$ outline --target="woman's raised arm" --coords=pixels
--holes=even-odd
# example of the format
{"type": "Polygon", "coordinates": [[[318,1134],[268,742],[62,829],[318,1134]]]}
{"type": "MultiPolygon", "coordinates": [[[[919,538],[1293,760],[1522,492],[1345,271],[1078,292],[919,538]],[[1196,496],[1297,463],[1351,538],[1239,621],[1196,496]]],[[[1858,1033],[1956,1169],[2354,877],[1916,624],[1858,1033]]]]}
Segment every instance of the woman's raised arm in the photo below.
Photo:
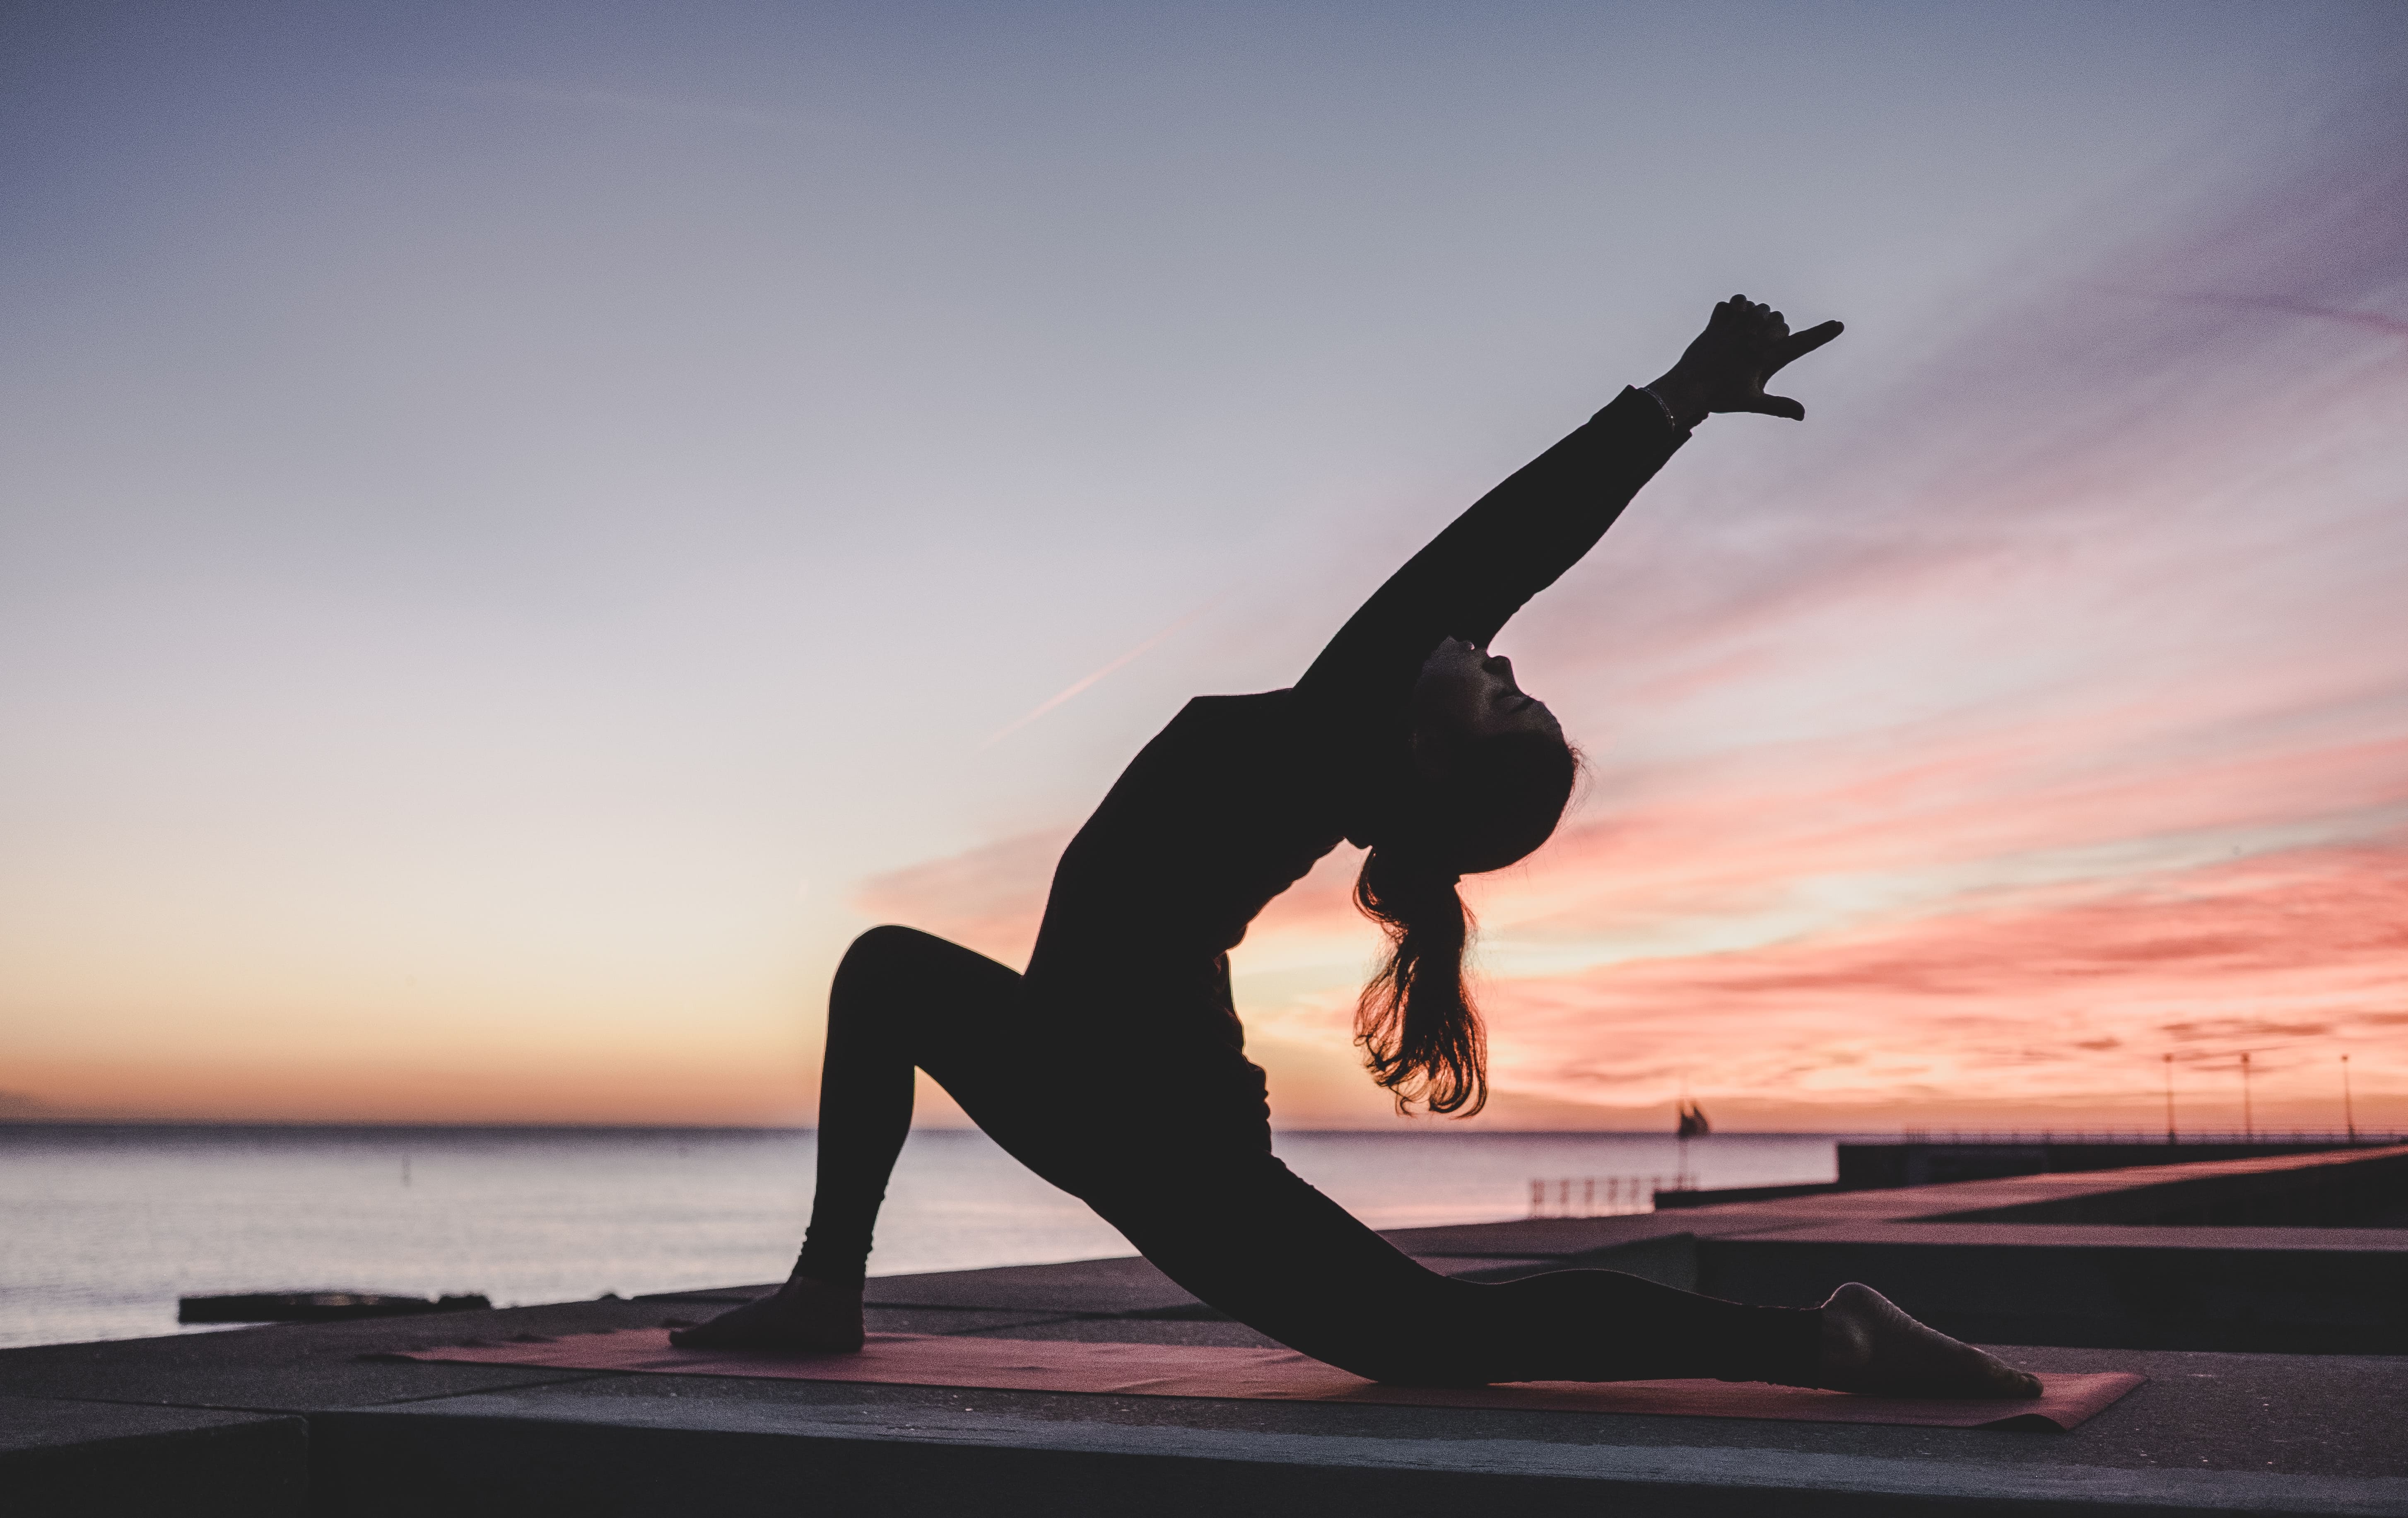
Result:
{"type": "Polygon", "coordinates": [[[1638,390],[1627,390],[1590,421],[1485,494],[1396,572],[1341,628],[1297,685],[1344,703],[1385,705],[1408,696],[1425,661],[1442,639],[1455,637],[1484,647],[1523,604],[1580,560],[1687,437],[1657,401],[1638,390]]]}
{"type": "Polygon", "coordinates": [[[1804,409],[1792,400],[1765,394],[1763,383],[1787,363],[1840,335],[1836,321],[1792,336],[1780,313],[1736,296],[1716,307],[1706,329],[1668,374],[1644,389],[1627,389],[1586,423],[1480,499],[1388,580],[1340,631],[1298,682],[1298,689],[1350,705],[1383,706],[1409,696],[1423,662],[1442,639],[1455,637],[1484,647],[1521,607],[1584,556],[1634,497],[1710,411],[1746,410],[1802,419],[1804,409]]]}

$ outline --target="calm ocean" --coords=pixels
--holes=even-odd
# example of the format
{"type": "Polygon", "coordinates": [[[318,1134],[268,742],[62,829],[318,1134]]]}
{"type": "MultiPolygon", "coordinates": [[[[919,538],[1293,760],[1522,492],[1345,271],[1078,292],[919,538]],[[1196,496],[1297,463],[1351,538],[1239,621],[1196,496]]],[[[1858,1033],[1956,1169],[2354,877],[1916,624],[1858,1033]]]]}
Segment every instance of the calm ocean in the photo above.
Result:
{"type": "MultiPolygon", "coordinates": [[[[509,1305],[780,1280],[790,1266],[808,1208],[815,1140],[809,1131],[397,1128],[201,1128],[0,1125],[0,1346],[175,1333],[179,1295],[254,1290],[352,1289],[416,1294],[478,1292],[509,1305]]],[[[1572,1178],[1576,1210],[1591,1179],[1672,1177],[1681,1159],[1670,1136],[1617,1134],[1433,1134],[1282,1133],[1276,1146],[1289,1166],[1376,1227],[1487,1221],[1526,1215],[1533,1179],[1572,1178]]],[[[1123,1239],[1078,1202],[1037,1181],[976,1131],[917,1132],[907,1146],[882,1220],[874,1274],[1042,1262],[1130,1253],[1123,1239]]],[[[1835,1172],[1835,1135],[1716,1135],[1689,1144],[1688,1164],[1699,1185],[1730,1186],[1829,1180],[1835,1172]]]]}

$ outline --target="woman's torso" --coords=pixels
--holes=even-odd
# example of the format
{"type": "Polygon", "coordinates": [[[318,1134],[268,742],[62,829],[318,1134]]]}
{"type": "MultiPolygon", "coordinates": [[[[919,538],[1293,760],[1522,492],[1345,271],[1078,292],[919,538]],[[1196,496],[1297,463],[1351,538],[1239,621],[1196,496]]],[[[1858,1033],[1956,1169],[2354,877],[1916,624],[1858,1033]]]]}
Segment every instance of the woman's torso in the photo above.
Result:
{"type": "Polygon", "coordinates": [[[1227,956],[1266,904],[1311,870],[1347,833],[1344,772],[1329,725],[1289,689],[1253,695],[1195,698],[1137,755],[1062,855],[1025,982],[1032,1020],[1059,1031],[1080,1058],[1140,1073],[1149,1103],[1194,1098],[1221,1112],[1234,1103],[1251,1114],[1262,1107],[1261,1071],[1243,1058],[1243,1031],[1230,997],[1227,956]]]}

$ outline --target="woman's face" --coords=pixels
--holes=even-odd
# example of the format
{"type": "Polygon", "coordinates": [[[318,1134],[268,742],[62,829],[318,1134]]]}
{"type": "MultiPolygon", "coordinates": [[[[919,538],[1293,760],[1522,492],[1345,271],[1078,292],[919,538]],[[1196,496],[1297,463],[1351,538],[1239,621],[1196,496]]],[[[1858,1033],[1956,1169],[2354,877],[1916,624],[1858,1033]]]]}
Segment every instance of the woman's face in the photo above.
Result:
{"type": "Polygon", "coordinates": [[[1465,641],[1451,638],[1441,643],[1425,663],[1412,697],[1413,751],[1416,766],[1430,780],[1442,776],[1448,756],[1469,741],[1512,733],[1537,733],[1561,737],[1560,724],[1545,704],[1523,693],[1515,682],[1510,661],[1465,641]]]}

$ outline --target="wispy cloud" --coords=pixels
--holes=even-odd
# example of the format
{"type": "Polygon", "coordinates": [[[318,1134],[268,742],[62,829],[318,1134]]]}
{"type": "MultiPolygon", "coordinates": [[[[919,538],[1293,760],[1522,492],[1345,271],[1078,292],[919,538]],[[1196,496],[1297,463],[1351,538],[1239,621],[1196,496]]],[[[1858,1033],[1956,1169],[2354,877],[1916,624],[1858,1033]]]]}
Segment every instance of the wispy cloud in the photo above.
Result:
{"type": "Polygon", "coordinates": [[[1054,863],[1071,835],[1068,827],[1025,834],[957,854],[880,874],[864,882],[855,897],[855,907],[867,916],[922,928],[1017,967],[1024,960],[1035,938],[1054,863]]]}
{"type": "Polygon", "coordinates": [[[2398,337],[2408,337],[2408,318],[2372,311],[2343,309],[2281,297],[2211,293],[2159,294],[2149,297],[2182,304],[2210,306],[2241,310],[2258,310],[2336,322],[2398,337]]]}
{"type": "Polygon", "coordinates": [[[749,107],[616,90],[580,83],[527,79],[485,79],[429,82],[424,87],[439,93],[542,107],[557,107],[658,120],[704,123],[798,135],[825,129],[825,123],[799,116],[749,107]]]}
{"type": "Polygon", "coordinates": [[[1030,724],[1157,648],[1205,615],[1220,602],[1218,596],[1188,611],[1134,647],[1044,700],[1027,712],[987,736],[975,746],[974,752],[983,751],[1030,724]]]}

